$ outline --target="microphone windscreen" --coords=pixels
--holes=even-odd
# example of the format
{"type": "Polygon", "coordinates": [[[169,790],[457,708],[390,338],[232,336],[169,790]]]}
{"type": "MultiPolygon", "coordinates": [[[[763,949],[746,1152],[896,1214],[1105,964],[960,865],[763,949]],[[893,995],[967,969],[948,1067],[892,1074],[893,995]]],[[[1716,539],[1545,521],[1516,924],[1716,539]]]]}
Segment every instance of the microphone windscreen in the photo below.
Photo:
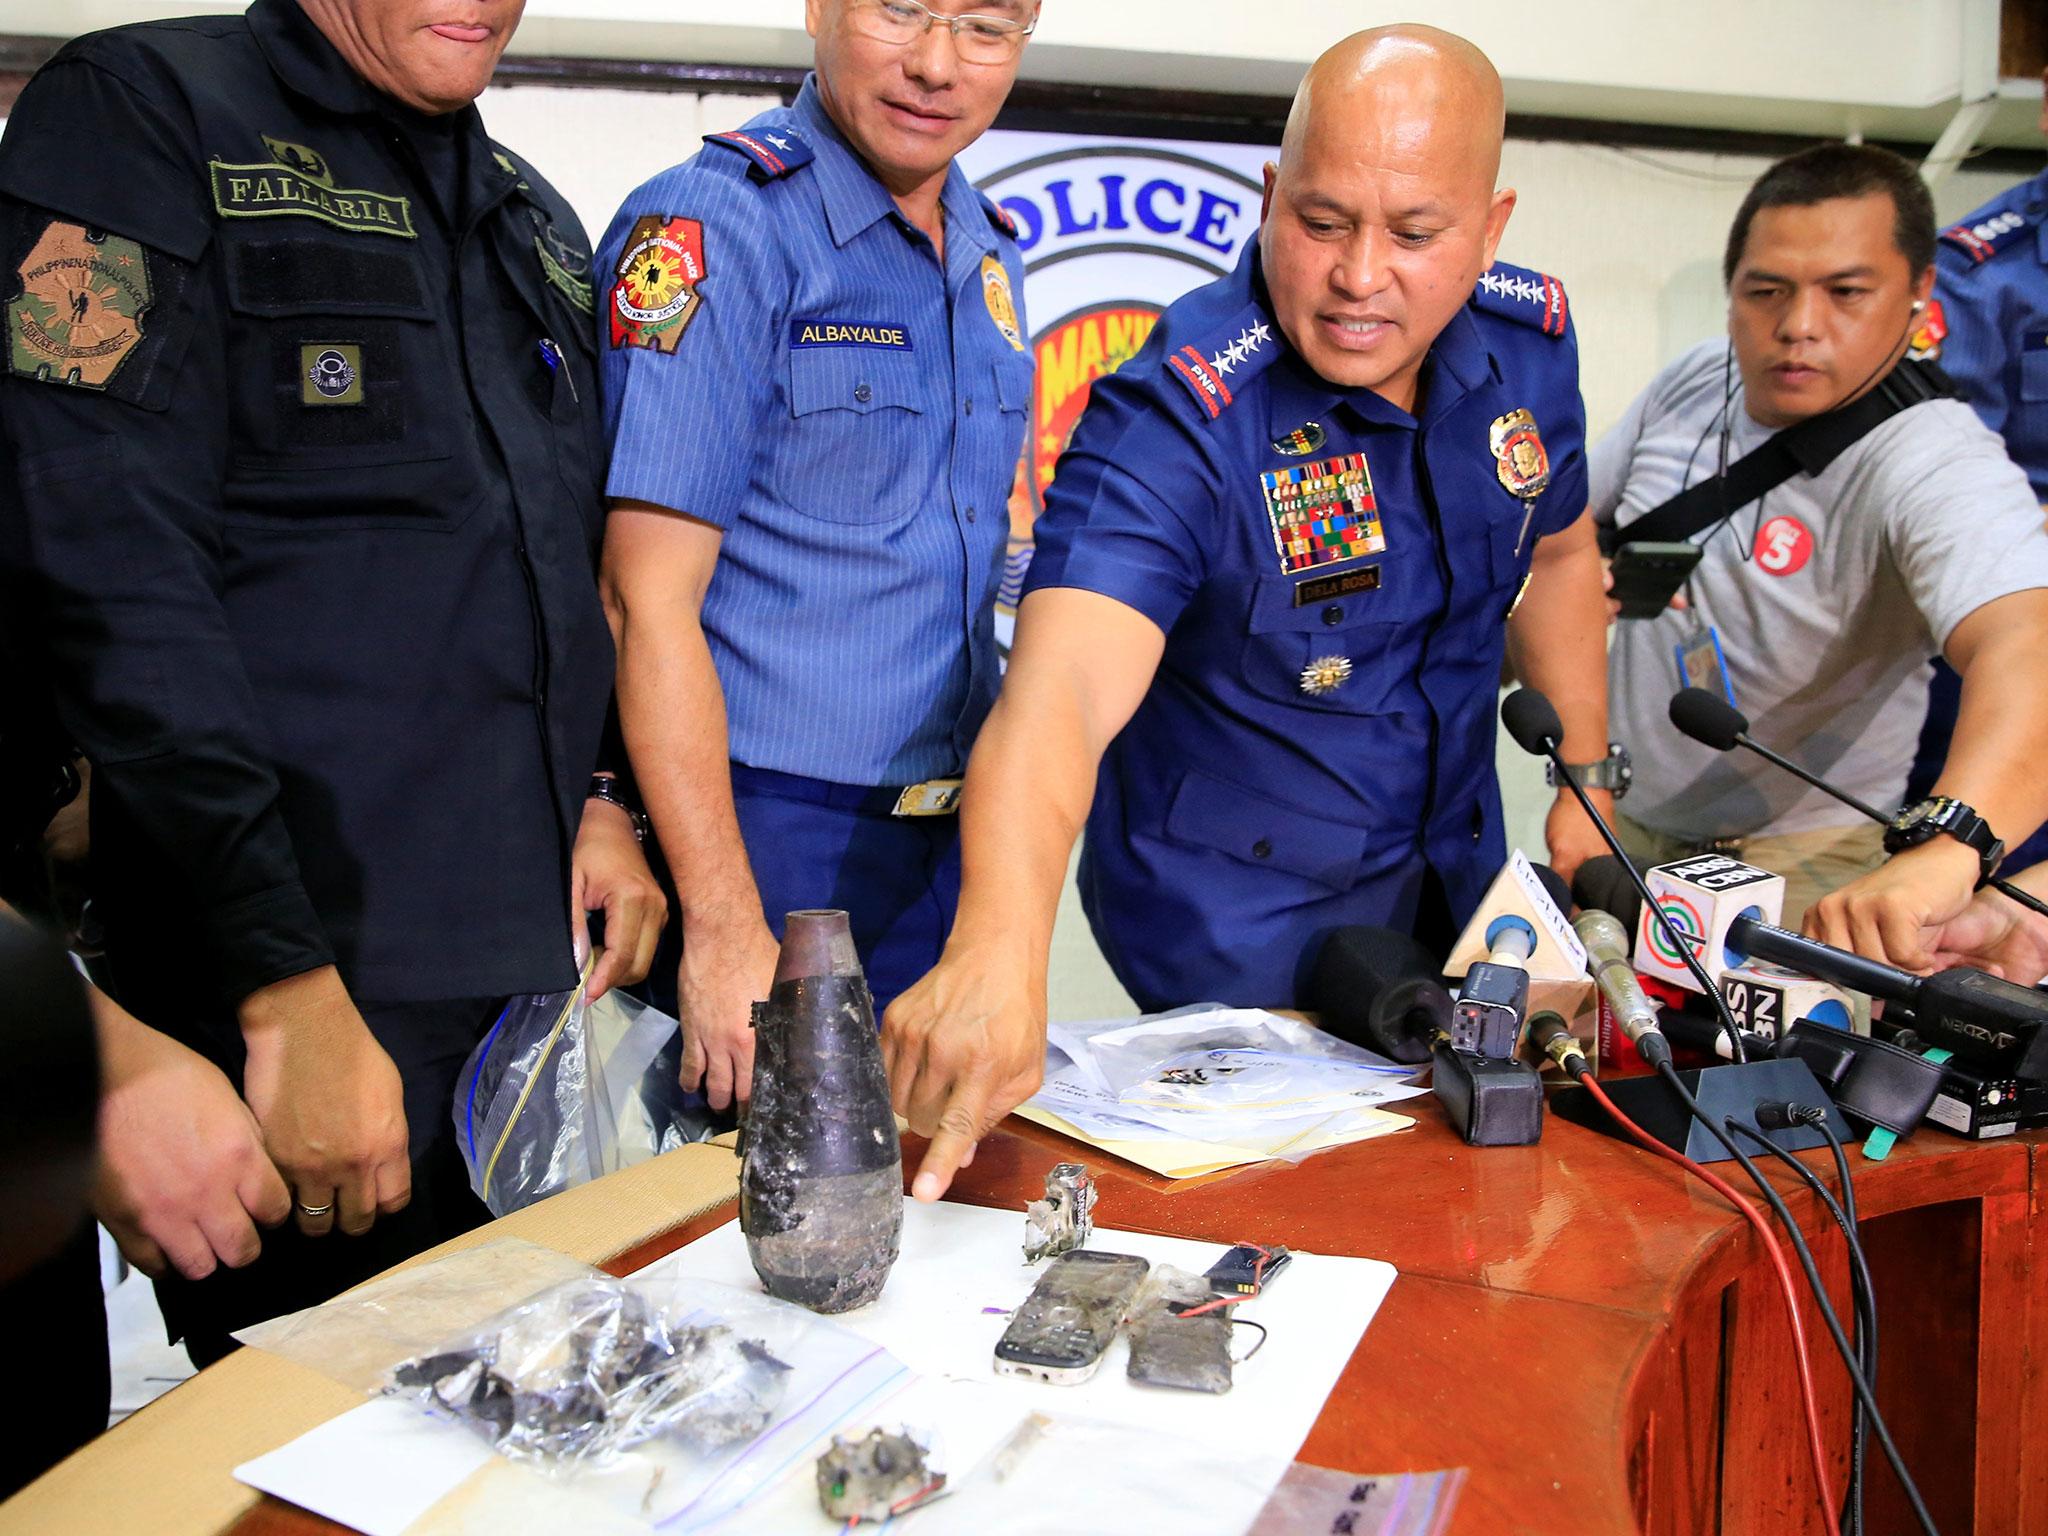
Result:
{"type": "Polygon", "coordinates": [[[1673,696],[1668,707],[1668,716],[1673,726],[1690,739],[1720,751],[1730,751],[1738,745],[1738,737],[1748,732],[1750,721],[1723,696],[1699,687],[1686,687],[1673,696]]]}
{"type": "Polygon", "coordinates": [[[1381,927],[1358,925],[1333,930],[1318,953],[1300,998],[1304,1007],[1316,1014],[1319,1026],[1342,1039],[1405,1064],[1429,1061],[1436,1029],[1449,1027],[1453,1000],[1441,981],[1442,963],[1411,936],[1381,927]]]}
{"type": "Polygon", "coordinates": [[[1571,892],[1575,904],[1582,909],[1602,911],[1614,916],[1631,935],[1635,932],[1642,907],[1641,897],[1620,860],[1610,854],[1589,858],[1581,864],[1572,881],[1571,892]]]}
{"type": "Polygon", "coordinates": [[[1532,862],[1530,866],[1539,883],[1561,913],[1568,916],[1573,905],[1572,893],[1561,875],[1552,867],[1544,863],[1532,862]]]}
{"type": "Polygon", "coordinates": [[[1544,694],[1534,689],[1523,687],[1508,695],[1501,705],[1501,719],[1510,736],[1524,751],[1537,756],[1545,756],[1563,740],[1561,723],[1554,707],[1544,694]]]}

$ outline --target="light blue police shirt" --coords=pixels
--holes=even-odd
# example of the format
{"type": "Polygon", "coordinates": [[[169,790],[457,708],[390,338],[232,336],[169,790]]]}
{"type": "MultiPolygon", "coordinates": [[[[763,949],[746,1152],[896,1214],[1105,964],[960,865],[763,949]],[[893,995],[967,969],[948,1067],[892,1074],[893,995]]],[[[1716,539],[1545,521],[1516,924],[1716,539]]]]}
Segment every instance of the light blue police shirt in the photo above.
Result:
{"type": "Polygon", "coordinates": [[[1937,313],[1916,342],[1916,354],[1934,358],[1989,427],[2005,439],[2009,455],[2027,474],[2036,497],[2048,504],[2048,172],[2015,186],[1942,233],[1937,245],[1937,313]]]}
{"type": "Polygon", "coordinates": [[[897,785],[960,772],[1000,680],[992,614],[1008,532],[1007,505],[1027,427],[1033,367],[1021,309],[1022,269],[1007,215],[978,194],[955,164],[944,186],[945,266],[827,117],[812,77],[791,106],[767,111],[631,193],[605,235],[596,263],[605,423],[613,446],[607,493],[678,510],[724,531],[701,617],[726,698],[732,759],[747,765],[846,784],[897,785]]]}

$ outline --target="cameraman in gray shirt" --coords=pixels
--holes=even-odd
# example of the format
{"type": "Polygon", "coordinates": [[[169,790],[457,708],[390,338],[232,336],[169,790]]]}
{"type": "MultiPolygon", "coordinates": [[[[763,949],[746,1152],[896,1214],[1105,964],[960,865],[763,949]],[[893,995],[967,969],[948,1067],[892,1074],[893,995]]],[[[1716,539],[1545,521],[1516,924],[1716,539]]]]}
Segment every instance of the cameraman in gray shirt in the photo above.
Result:
{"type": "MultiPolygon", "coordinates": [[[[1934,398],[1898,411],[1853,442],[1816,474],[1799,473],[1691,535],[1703,554],[1671,610],[1619,625],[1610,659],[1610,719],[1636,759],[1623,835],[1638,856],[1657,861],[1716,845],[1788,877],[1786,915],[1823,940],[1917,970],[1932,964],[1927,932],[1967,906],[2001,840],[2016,844],[2048,817],[2048,596],[2048,537],[2025,477],[1965,404],[1934,398]],[[1747,753],[1718,754],[1679,735],[1665,715],[1671,695],[1688,681],[1726,690],[1751,720],[1753,737],[1880,809],[1899,805],[1925,709],[1931,656],[1939,650],[1964,677],[1963,711],[1946,770],[1911,827],[1890,832],[1747,753]]],[[[1753,185],[1732,227],[1723,268],[1729,294],[1729,340],[1703,343],[1667,366],[1591,453],[1594,518],[1619,530],[1748,454],[1775,433],[1859,399],[1880,384],[1901,359],[1933,283],[1934,216],[1925,187],[1908,162],[1877,148],[1827,144],[1778,162],[1753,185]]]]}

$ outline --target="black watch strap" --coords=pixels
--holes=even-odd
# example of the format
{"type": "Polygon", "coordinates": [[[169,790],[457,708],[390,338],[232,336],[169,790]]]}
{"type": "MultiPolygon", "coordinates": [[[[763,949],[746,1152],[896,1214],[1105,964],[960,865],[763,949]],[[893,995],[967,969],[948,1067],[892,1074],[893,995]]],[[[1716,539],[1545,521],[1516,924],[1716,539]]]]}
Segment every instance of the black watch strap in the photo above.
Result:
{"type": "Polygon", "coordinates": [[[650,834],[651,825],[647,816],[630,802],[616,778],[610,774],[593,774],[586,798],[602,800],[624,811],[631,820],[637,840],[645,843],[650,834]]]}
{"type": "Polygon", "coordinates": [[[1887,827],[1882,841],[1886,852],[1894,854],[1925,843],[1940,835],[1948,835],[1972,849],[1980,858],[1980,885],[1990,880],[2004,856],[2004,845],[1976,809],[1950,796],[1933,796],[1902,809],[1887,827]]]}

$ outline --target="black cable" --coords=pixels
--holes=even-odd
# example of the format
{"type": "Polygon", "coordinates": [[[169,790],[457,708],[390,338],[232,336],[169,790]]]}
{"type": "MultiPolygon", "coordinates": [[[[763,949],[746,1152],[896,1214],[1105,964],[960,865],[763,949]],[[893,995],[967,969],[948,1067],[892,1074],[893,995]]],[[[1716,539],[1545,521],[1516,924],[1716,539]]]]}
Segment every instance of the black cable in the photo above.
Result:
{"type": "MultiPolygon", "coordinates": [[[[1842,1185],[1842,1200],[1850,1228],[1860,1233],[1860,1220],[1858,1215],[1850,1163],[1841,1140],[1823,1113],[1806,1122],[1819,1131],[1827,1141],[1842,1185]]],[[[1860,1399],[1857,1403],[1852,1444],[1852,1480],[1859,1493],[1863,1486],[1863,1469],[1866,1427],[1860,1399]]],[[[1873,1288],[1868,1304],[1869,1348],[1865,1374],[1875,1387],[1878,1368],[1877,1304],[1873,1288]]],[[[1860,1498],[1856,1517],[1861,1524],[1860,1498]]],[[[1856,1244],[1860,1251],[1860,1234],[1856,1244]]]]}
{"type": "Polygon", "coordinates": [[[1868,1410],[1874,1430],[1926,1536],[1940,1535],[1895,1443],[1818,1272],[1812,1253],[1784,1201],[1760,1170],[1716,1121],[1706,1114],[1668,1059],[1657,1064],[1657,1071],[1676,1092],[1690,1113],[1747,1173],[1783,1225],[1809,1282],[1816,1305],[1833,1339],[1856,1392],[1868,1410]]]}
{"type": "MultiPolygon", "coordinates": [[[[1853,1222],[1816,1173],[1758,1129],[1728,1115],[1723,1126],[1751,1138],[1805,1182],[1835,1220],[1847,1243],[1851,1267],[1851,1296],[1856,1315],[1855,1345],[1858,1361],[1867,1378],[1875,1379],[1877,1328],[1874,1288],[1853,1222]]],[[[1866,1413],[1860,1398],[1853,1404],[1852,1463],[1842,1520],[1845,1531],[1860,1536],[1862,1525],[1863,1466],[1861,1458],[1866,1430],[1866,1413]]]]}

